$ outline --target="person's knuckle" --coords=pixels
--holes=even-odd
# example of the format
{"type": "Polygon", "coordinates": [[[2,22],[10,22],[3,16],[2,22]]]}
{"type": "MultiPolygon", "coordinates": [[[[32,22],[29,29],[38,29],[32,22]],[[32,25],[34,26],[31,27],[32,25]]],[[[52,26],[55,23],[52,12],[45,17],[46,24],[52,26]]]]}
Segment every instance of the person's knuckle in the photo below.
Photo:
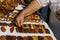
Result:
{"type": "Polygon", "coordinates": [[[19,18],[16,18],[17,21],[19,18]]]}

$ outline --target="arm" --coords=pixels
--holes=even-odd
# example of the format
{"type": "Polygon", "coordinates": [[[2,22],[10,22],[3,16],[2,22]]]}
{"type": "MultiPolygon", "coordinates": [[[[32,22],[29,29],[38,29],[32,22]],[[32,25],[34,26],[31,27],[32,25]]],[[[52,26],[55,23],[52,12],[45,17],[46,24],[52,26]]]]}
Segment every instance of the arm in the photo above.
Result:
{"type": "Polygon", "coordinates": [[[31,2],[25,9],[26,10],[23,10],[20,14],[20,15],[25,16],[27,16],[33,13],[39,9],[41,8],[40,4],[37,4],[39,3],[35,0],[31,2]]]}
{"type": "Polygon", "coordinates": [[[42,7],[40,5],[36,0],[33,0],[26,8],[26,9],[22,11],[16,19],[17,21],[17,23],[19,26],[23,25],[24,17],[33,13],[42,7]]]}

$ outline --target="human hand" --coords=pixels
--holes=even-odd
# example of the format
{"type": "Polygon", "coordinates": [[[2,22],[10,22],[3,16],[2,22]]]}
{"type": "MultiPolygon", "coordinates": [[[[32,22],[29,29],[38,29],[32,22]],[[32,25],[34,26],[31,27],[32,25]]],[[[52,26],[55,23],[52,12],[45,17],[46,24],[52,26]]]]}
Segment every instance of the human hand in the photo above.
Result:
{"type": "Polygon", "coordinates": [[[16,22],[16,24],[20,27],[23,25],[24,17],[23,15],[19,15],[16,19],[17,24],[16,22]]]}

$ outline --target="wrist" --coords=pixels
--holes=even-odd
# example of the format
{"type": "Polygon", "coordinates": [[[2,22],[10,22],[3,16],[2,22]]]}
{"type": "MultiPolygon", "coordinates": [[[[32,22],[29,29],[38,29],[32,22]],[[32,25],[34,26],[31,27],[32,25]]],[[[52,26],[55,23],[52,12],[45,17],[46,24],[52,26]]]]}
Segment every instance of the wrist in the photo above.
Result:
{"type": "Polygon", "coordinates": [[[24,18],[24,15],[23,14],[19,14],[19,16],[17,17],[24,18]]]}
{"type": "Polygon", "coordinates": [[[22,12],[21,11],[20,16],[24,16],[23,17],[26,15],[24,14],[26,13],[22,12]]]}

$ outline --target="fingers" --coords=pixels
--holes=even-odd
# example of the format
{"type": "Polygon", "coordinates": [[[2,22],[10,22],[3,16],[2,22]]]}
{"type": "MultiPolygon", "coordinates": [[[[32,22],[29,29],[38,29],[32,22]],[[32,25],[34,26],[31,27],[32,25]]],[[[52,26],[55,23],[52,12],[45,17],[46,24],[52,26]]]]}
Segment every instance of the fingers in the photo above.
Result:
{"type": "Polygon", "coordinates": [[[23,24],[23,20],[25,19],[17,17],[16,20],[17,21],[16,26],[17,24],[20,28],[23,24]]]}
{"type": "Polygon", "coordinates": [[[17,25],[20,27],[21,26],[20,23],[20,19],[17,18],[16,21],[17,21],[16,24],[17,25]]]}
{"type": "Polygon", "coordinates": [[[25,19],[23,19],[19,22],[21,22],[21,27],[23,24],[23,20],[25,19]]]}
{"type": "Polygon", "coordinates": [[[17,23],[19,27],[21,27],[20,22],[20,20],[18,20],[17,23]]]}

